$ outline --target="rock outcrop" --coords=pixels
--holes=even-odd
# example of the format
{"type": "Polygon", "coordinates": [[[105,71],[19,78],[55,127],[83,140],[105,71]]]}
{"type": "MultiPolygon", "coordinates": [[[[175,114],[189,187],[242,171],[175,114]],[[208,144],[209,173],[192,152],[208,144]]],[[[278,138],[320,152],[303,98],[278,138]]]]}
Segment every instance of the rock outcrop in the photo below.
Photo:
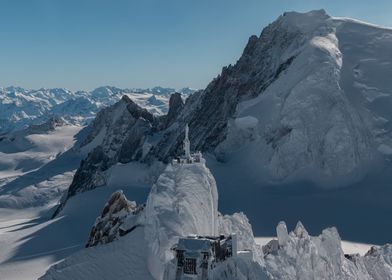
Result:
{"type": "Polygon", "coordinates": [[[113,193],[103,209],[100,217],[97,218],[91,230],[89,238],[85,247],[92,247],[101,244],[109,243],[134,230],[139,225],[138,221],[139,215],[143,210],[144,206],[139,206],[133,201],[128,201],[122,191],[118,191],[113,193]]]}
{"type": "Polygon", "coordinates": [[[105,177],[102,173],[117,162],[126,163],[135,160],[140,160],[146,152],[143,145],[147,137],[155,131],[159,125],[159,118],[140,107],[127,96],[123,96],[121,100],[113,106],[106,108],[100,112],[90,126],[83,133],[87,135],[76,146],[81,152],[86,151],[91,151],[88,155],[81,163],[67,192],[60,205],[52,216],[56,216],[62,209],[68,199],[76,194],[100,187],[106,184],[105,177]]]}
{"type": "Polygon", "coordinates": [[[64,125],[65,124],[64,120],[60,117],[54,116],[52,116],[45,122],[41,124],[34,125],[30,125],[27,130],[27,133],[32,134],[34,134],[47,133],[56,129],[56,127],[60,127],[64,125]]]}

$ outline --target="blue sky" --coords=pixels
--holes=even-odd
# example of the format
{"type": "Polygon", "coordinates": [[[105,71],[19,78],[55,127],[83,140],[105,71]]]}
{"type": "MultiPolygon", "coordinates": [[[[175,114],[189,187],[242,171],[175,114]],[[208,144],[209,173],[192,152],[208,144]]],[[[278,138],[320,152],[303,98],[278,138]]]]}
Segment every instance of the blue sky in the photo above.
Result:
{"type": "Polygon", "coordinates": [[[367,1],[357,0],[181,0],[6,0],[0,0],[0,86],[16,85],[29,88],[52,87],[63,87],[88,90],[101,85],[112,85],[120,87],[150,87],[157,85],[176,87],[189,86],[199,88],[205,87],[211,79],[218,74],[223,66],[234,62],[239,58],[249,36],[253,34],[259,35],[263,27],[274,20],[285,11],[293,10],[302,11],[324,8],[330,15],[352,17],[382,25],[392,26],[392,0],[367,1]]]}

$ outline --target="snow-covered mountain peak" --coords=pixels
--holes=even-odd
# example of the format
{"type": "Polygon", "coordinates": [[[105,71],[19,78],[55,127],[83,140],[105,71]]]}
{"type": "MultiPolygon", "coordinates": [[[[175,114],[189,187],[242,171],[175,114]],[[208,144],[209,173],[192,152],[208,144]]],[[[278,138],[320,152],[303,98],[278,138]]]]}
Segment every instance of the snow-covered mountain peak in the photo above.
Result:
{"type": "Polygon", "coordinates": [[[380,152],[389,153],[392,115],[386,112],[384,105],[392,102],[392,85],[384,74],[392,72],[391,64],[392,58],[388,49],[391,43],[392,31],[356,22],[332,19],[321,10],[307,13],[287,13],[266,28],[259,38],[252,37],[241,58],[235,68],[241,65],[242,73],[235,77],[247,77],[245,89],[258,84],[260,77],[256,80],[248,79],[261,71],[276,69],[266,86],[256,88],[253,94],[256,98],[242,98],[236,107],[235,120],[229,120],[229,133],[218,149],[221,154],[232,154],[237,162],[241,152],[245,161],[250,162],[250,169],[264,159],[268,171],[260,176],[280,180],[295,176],[318,182],[325,180],[327,186],[347,184],[350,180],[358,180],[372,161],[378,158],[380,152]],[[269,58],[264,58],[262,54],[270,51],[269,58]],[[247,126],[243,126],[245,120],[252,120],[247,126]],[[307,166],[312,168],[312,172],[305,171],[307,166]],[[248,148],[244,148],[244,141],[249,143],[248,148]],[[338,179],[333,183],[327,178],[338,179]],[[257,157],[255,151],[260,151],[257,157]]]}
{"type": "Polygon", "coordinates": [[[325,10],[315,10],[308,12],[303,13],[297,12],[285,12],[277,21],[290,30],[295,31],[299,31],[302,33],[308,33],[312,32],[316,29],[326,25],[326,24],[331,17],[327,14],[325,10]]]}

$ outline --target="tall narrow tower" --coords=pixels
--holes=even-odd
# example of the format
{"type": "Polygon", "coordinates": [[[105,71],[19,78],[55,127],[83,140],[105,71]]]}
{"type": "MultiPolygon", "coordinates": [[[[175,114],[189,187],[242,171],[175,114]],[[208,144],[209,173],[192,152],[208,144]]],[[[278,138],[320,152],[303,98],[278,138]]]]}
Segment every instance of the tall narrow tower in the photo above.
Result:
{"type": "Polygon", "coordinates": [[[189,128],[188,124],[186,124],[185,129],[185,138],[183,142],[184,146],[185,157],[186,159],[190,159],[191,158],[190,149],[189,133],[189,128]]]}

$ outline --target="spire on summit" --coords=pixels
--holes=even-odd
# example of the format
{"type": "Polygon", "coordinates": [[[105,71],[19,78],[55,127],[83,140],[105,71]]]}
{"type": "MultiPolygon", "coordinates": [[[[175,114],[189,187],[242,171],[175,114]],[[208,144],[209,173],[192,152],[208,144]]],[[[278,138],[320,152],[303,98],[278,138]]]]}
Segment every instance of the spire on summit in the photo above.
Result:
{"type": "Polygon", "coordinates": [[[202,154],[200,151],[193,153],[191,153],[190,148],[189,131],[189,127],[186,123],[185,130],[185,134],[183,142],[183,149],[184,153],[182,156],[178,157],[173,160],[173,163],[197,163],[202,162],[202,154]]]}

